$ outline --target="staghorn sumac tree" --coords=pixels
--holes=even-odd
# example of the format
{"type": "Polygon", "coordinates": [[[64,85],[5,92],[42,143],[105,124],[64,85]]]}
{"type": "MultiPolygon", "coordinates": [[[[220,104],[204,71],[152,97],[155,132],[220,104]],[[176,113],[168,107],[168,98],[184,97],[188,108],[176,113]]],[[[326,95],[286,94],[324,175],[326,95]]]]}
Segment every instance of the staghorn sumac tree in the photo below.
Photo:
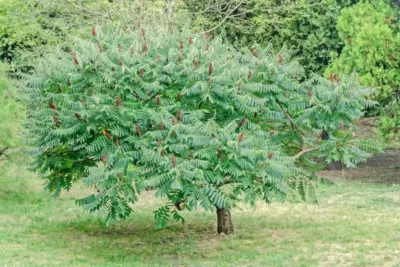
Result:
{"type": "Polygon", "coordinates": [[[70,51],[57,50],[41,60],[32,76],[22,76],[26,81],[26,104],[28,111],[25,142],[34,149],[34,167],[47,181],[47,189],[57,195],[64,189],[69,190],[73,183],[80,180],[95,192],[91,195],[76,202],[89,211],[106,210],[108,224],[129,216],[142,189],[154,190],[156,195],[166,199],[166,205],[155,211],[156,227],[163,227],[170,218],[184,222],[179,212],[183,209],[194,210],[199,207],[217,213],[219,233],[233,233],[230,210],[243,201],[255,205],[256,201],[315,200],[314,190],[315,174],[322,162],[341,160],[350,167],[367,158],[376,146],[367,141],[358,141],[351,138],[354,120],[362,117],[362,109],[375,103],[364,98],[371,94],[371,89],[360,87],[356,75],[328,80],[315,76],[303,83],[298,82],[304,71],[298,63],[290,61],[290,53],[284,46],[277,54],[270,44],[265,49],[257,45],[239,52],[219,38],[211,40],[209,34],[193,35],[186,31],[142,30],[135,32],[123,32],[111,29],[105,30],[95,27],[90,38],[74,40],[70,51]],[[329,132],[328,140],[321,138],[324,132],[329,132]]]}

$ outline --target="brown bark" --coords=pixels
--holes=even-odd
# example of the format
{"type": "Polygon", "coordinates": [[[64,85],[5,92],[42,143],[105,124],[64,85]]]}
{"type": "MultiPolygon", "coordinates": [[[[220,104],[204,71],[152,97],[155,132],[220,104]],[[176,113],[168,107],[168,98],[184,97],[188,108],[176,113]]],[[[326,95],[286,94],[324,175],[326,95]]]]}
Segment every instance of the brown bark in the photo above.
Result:
{"type": "MultiPolygon", "coordinates": [[[[342,163],[339,161],[334,161],[336,162],[332,162],[328,164],[327,163],[326,169],[329,170],[342,170],[342,163]]],[[[328,140],[329,138],[329,133],[324,130],[322,134],[321,135],[321,139],[324,140],[328,140]]]]}
{"type": "Polygon", "coordinates": [[[234,232],[234,227],[232,223],[230,210],[217,208],[217,217],[218,223],[217,228],[218,234],[224,233],[227,235],[234,232]]]}

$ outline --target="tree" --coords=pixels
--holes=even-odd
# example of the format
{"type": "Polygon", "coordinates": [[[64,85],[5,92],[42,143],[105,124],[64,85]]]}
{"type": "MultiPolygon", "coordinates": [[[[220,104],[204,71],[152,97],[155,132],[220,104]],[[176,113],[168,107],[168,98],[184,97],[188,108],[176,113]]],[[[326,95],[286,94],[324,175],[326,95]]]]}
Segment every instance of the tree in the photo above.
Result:
{"type": "Polygon", "coordinates": [[[96,192],[76,202],[89,211],[106,210],[108,224],[130,215],[141,191],[154,189],[157,196],[166,198],[168,204],[155,211],[156,227],[164,227],[170,218],[184,222],[178,211],[184,208],[194,210],[198,207],[217,212],[219,234],[233,232],[230,210],[243,201],[255,205],[256,201],[315,200],[314,190],[315,172],[322,166],[321,161],[341,160],[349,167],[355,167],[356,163],[365,159],[377,148],[375,143],[350,139],[354,120],[362,116],[362,109],[376,103],[365,99],[373,90],[359,86],[356,74],[327,81],[316,75],[305,83],[297,81],[305,73],[298,63],[290,60],[290,53],[284,46],[277,55],[271,45],[263,49],[257,45],[239,52],[219,38],[211,40],[209,34],[195,36],[187,31],[144,30],[131,32],[104,30],[94,26],[91,38],[83,39],[76,38],[70,51],[58,50],[40,60],[33,76],[22,75],[26,83],[26,105],[28,112],[26,143],[34,148],[34,167],[47,181],[47,189],[57,195],[64,189],[69,190],[75,181],[81,180],[96,192]],[[324,131],[331,133],[328,141],[321,138],[324,131]]]}
{"type": "Polygon", "coordinates": [[[32,70],[36,57],[51,52],[54,46],[61,45],[68,46],[67,40],[69,35],[80,36],[85,32],[89,31],[93,24],[110,23],[117,27],[137,29],[143,24],[154,24],[167,25],[174,27],[188,23],[183,4],[181,0],[150,0],[146,1],[134,0],[103,1],[91,0],[78,1],[74,0],[62,0],[58,1],[48,0],[0,0],[0,60],[12,63],[14,68],[26,72],[32,70]]]}
{"type": "Polygon", "coordinates": [[[331,53],[340,53],[345,43],[339,38],[336,26],[338,17],[342,8],[353,4],[358,1],[348,0],[339,1],[335,0],[306,0],[302,1],[282,0],[219,0],[215,1],[203,0],[188,0],[187,9],[193,14],[192,28],[198,30],[202,28],[214,30],[218,34],[223,31],[228,40],[237,47],[250,46],[256,42],[264,46],[271,42],[280,47],[285,44],[289,47],[307,72],[322,73],[330,63],[331,53]]]}
{"type": "Polygon", "coordinates": [[[341,54],[334,54],[332,63],[325,72],[326,76],[339,71],[349,72],[356,71],[360,74],[361,83],[376,87],[377,89],[375,98],[384,106],[391,102],[394,96],[399,94],[398,89],[400,85],[400,60],[398,50],[400,46],[400,35],[398,27],[398,10],[392,7],[384,1],[376,1],[373,3],[367,2],[363,2],[343,10],[338,19],[337,26],[341,40],[343,41],[345,45],[341,54]]]}

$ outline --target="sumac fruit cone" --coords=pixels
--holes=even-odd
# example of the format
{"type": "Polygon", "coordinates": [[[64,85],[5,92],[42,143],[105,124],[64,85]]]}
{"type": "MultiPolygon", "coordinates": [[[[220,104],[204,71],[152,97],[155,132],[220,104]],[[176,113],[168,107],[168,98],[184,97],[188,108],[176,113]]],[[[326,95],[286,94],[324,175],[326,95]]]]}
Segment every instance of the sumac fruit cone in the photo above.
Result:
{"type": "Polygon", "coordinates": [[[177,124],[176,123],[176,122],[175,118],[171,116],[171,120],[173,125],[177,124]]]}
{"type": "Polygon", "coordinates": [[[182,119],[182,114],[181,109],[178,109],[177,116],[178,121],[181,121],[182,119]]]}
{"type": "Polygon", "coordinates": [[[120,67],[121,66],[123,66],[123,63],[121,59],[118,59],[120,67]]]}
{"type": "Polygon", "coordinates": [[[146,40],[146,34],[144,28],[142,28],[141,31],[142,36],[143,40],[146,40]]]}
{"type": "Polygon", "coordinates": [[[180,102],[181,100],[181,94],[182,93],[178,92],[177,97],[177,101],[180,102]]]}
{"type": "Polygon", "coordinates": [[[98,45],[99,54],[100,53],[102,53],[103,49],[101,45],[98,45]]]}
{"type": "Polygon", "coordinates": [[[130,53],[133,54],[134,52],[134,47],[132,45],[130,48],[130,53]]]}
{"type": "Polygon", "coordinates": [[[194,60],[194,66],[197,67],[199,63],[199,61],[198,60],[194,60]]]}
{"type": "Polygon", "coordinates": [[[334,83],[335,78],[335,74],[333,73],[331,73],[330,76],[331,83],[334,83]]]}
{"type": "Polygon", "coordinates": [[[221,158],[221,151],[219,148],[217,151],[217,157],[220,158],[221,158]]]}
{"type": "Polygon", "coordinates": [[[308,97],[312,97],[312,92],[309,88],[307,93],[308,97]]]}
{"type": "Polygon", "coordinates": [[[239,135],[238,140],[240,144],[243,140],[244,138],[244,134],[242,131],[239,135]]]}
{"type": "Polygon", "coordinates": [[[146,42],[145,44],[144,42],[143,51],[144,52],[148,51],[148,47],[146,42]]]}
{"type": "Polygon", "coordinates": [[[273,151],[272,153],[271,151],[268,156],[269,159],[272,159],[274,155],[273,151]]]}
{"type": "Polygon", "coordinates": [[[121,52],[122,52],[122,48],[121,44],[118,44],[118,51],[121,52]]]}
{"type": "Polygon", "coordinates": [[[135,128],[137,136],[141,136],[141,132],[139,123],[136,123],[135,128]]]}
{"type": "Polygon", "coordinates": [[[209,63],[209,68],[208,75],[211,76],[213,72],[213,64],[211,63],[209,63]]]}
{"type": "Polygon", "coordinates": [[[208,40],[209,40],[210,34],[209,36],[209,32],[205,32],[205,39],[208,40]]]}
{"type": "Polygon", "coordinates": [[[120,145],[118,137],[115,141],[116,146],[119,147],[120,145]]]}
{"type": "Polygon", "coordinates": [[[144,69],[140,69],[140,70],[139,74],[142,79],[144,76],[144,69]]]}
{"type": "Polygon", "coordinates": [[[116,107],[120,106],[121,102],[121,97],[118,95],[116,98],[115,105],[116,107]]]}
{"type": "Polygon", "coordinates": [[[182,55],[180,53],[178,56],[178,61],[181,62],[182,60],[182,55]]]}
{"type": "Polygon", "coordinates": [[[83,104],[85,104],[85,100],[84,99],[80,99],[80,102],[83,104]]]}
{"type": "Polygon", "coordinates": [[[162,144],[163,140],[161,137],[158,141],[158,146],[160,146],[162,144]]]}
{"type": "Polygon", "coordinates": [[[96,37],[97,36],[96,31],[96,29],[93,25],[92,30],[92,36],[96,37]]]}
{"type": "Polygon", "coordinates": [[[176,159],[173,153],[171,156],[171,162],[173,167],[176,167],[176,159]]]}
{"type": "Polygon", "coordinates": [[[206,51],[208,51],[210,47],[210,45],[208,44],[206,44],[206,51]]]}
{"type": "Polygon", "coordinates": [[[250,69],[248,72],[247,78],[250,79],[252,75],[252,73],[250,69]]]}
{"type": "Polygon", "coordinates": [[[337,76],[336,79],[337,83],[340,83],[341,80],[339,76],[337,76]]]}
{"type": "Polygon", "coordinates": [[[245,123],[247,119],[248,118],[244,118],[240,121],[239,126],[240,127],[242,127],[245,123]]]}
{"type": "Polygon", "coordinates": [[[156,58],[158,63],[159,61],[160,63],[161,57],[159,54],[156,58]]]}
{"type": "Polygon", "coordinates": [[[53,118],[53,122],[57,125],[59,124],[59,122],[56,116],[54,114],[53,118]]]}
{"type": "Polygon", "coordinates": [[[163,148],[160,153],[161,156],[165,156],[165,150],[163,148]]]}
{"type": "Polygon", "coordinates": [[[257,54],[256,49],[253,48],[252,51],[253,56],[256,57],[257,57],[257,54]]]}
{"type": "Polygon", "coordinates": [[[193,40],[192,36],[189,36],[189,44],[192,44],[193,42],[193,40]]]}
{"type": "Polygon", "coordinates": [[[104,129],[103,128],[102,133],[106,138],[110,140],[111,138],[112,140],[112,136],[104,129]]]}
{"type": "Polygon", "coordinates": [[[163,130],[163,125],[164,127],[163,122],[160,122],[159,126],[159,130],[163,131],[161,130],[163,130]]]}
{"type": "Polygon", "coordinates": [[[104,154],[101,154],[101,161],[105,163],[106,163],[106,159],[104,154]]]}
{"type": "Polygon", "coordinates": [[[75,113],[74,116],[75,114],[76,119],[80,120],[81,119],[81,115],[80,117],[79,113],[75,113]]]}
{"type": "Polygon", "coordinates": [[[73,58],[74,59],[74,63],[77,65],[79,65],[79,61],[77,56],[75,52],[73,58]]]}
{"type": "Polygon", "coordinates": [[[161,104],[161,100],[159,95],[157,95],[156,98],[156,102],[157,106],[160,106],[161,104]]]}
{"type": "Polygon", "coordinates": [[[280,65],[281,63],[282,65],[283,59],[283,58],[280,54],[278,57],[280,65]]]}
{"type": "Polygon", "coordinates": [[[182,40],[179,41],[179,46],[181,50],[184,48],[184,45],[182,40]]]}
{"type": "Polygon", "coordinates": [[[56,106],[50,101],[49,100],[48,104],[51,109],[56,110],[56,106]]]}
{"type": "Polygon", "coordinates": [[[119,171],[118,176],[121,180],[123,177],[123,176],[122,172],[120,172],[119,171]]]}

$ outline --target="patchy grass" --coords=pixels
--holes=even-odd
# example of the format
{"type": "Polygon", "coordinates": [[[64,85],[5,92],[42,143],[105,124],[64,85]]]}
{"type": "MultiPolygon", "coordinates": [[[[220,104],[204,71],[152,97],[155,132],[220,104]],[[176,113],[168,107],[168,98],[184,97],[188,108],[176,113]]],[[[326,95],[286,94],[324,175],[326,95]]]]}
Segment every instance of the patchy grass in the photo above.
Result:
{"type": "Polygon", "coordinates": [[[135,207],[133,216],[128,220],[109,227],[104,226],[102,215],[84,213],[80,208],[74,205],[73,197],[82,195],[83,190],[75,190],[57,199],[53,199],[45,192],[41,191],[42,181],[15,164],[10,166],[3,166],[0,174],[0,266],[140,266],[233,266],[400,266],[400,185],[392,185],[365,183],[351,179],[337,179],[337,186],[320,186],[319,191],[319,205],[299,204],[261,204],[254,210],[247,207],[233,211],[233,217],[236,233],[230,236],[220,236],[216,234],[216,215],[204,212],[185,213],[186,225],[171,223],[165,230],[154,231],[153,211],[162,201],[153,197],[150,192],[142,197],[141,201],[135,207]]]}

